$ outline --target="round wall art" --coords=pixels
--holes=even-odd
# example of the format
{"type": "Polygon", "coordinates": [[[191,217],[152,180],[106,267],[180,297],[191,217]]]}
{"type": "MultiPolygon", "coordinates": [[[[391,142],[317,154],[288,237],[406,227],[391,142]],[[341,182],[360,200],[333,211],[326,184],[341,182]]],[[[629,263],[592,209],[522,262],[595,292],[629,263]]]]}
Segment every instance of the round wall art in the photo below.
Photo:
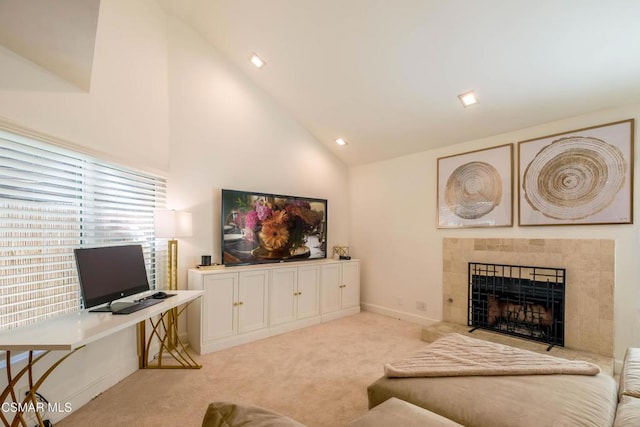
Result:
{"type": "Polygon", "coordinates": [[[489,213],[500,203],[502,196],[502,185],[501,178],[496,168],[485,162],[474,161],[461,165],[452,172],[447,181],[445,189],[445,201],[450,210],[457,216],[464,219],[477,219],[489,213]]]}
{"type": "Polygon", "coordinates": [[[566,220],[584,219],[601,211],[610,205],[624,184],[626,167],[621,151],[616,147],[596,138],[579,136],[559,139],[541,150],[525,170],[523,188],[526,200],[532,208],[551,218],[566,220]]]}
{"type": "Polygon", "coordinates": [[[512,199],[513,190],[512,186],[513,176],[512,168],[513,162],[513,143],[504,145],[438,158],[437,168],[438,180],[437,192],[438,208],[438,228],[476,227],[499,227],[512,226],[513,222],[512,199]]]}
{"type": "Polygon", "coordinates": [[[533,139],[518,143],[519,181],[519,225],[569,225],[592,224],[633,224],[633,139],[634,119],[621,121],[533,139]]]}

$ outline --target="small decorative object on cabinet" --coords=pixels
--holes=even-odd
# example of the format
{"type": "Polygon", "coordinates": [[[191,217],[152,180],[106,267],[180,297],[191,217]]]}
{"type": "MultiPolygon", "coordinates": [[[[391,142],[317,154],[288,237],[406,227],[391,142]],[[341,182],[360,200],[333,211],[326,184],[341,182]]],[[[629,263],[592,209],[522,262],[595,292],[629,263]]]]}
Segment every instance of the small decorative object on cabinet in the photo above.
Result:
{"type": "Polygon", "coordinates": [[[349,255],[349,247],[347,246],[334,246],[333,249],[333,258],[336,259],[346,260],[350,260],[351,258],[349,255]]]}
{"type": "Polygon", "coordinates": [[[353,314],[360,312],[359,260],[340,261],[327,260],[315,262],[306,262],[301,265],[259,265],[232,267],[220,270],[189,269],[189,289],[205,290],[204,295],[200,302],[194,302],[188,309],[188,335],[191,346],[200,354],[214,351],[353,314]],[[202,323],[198,322],[202,314],[202,323]]]}

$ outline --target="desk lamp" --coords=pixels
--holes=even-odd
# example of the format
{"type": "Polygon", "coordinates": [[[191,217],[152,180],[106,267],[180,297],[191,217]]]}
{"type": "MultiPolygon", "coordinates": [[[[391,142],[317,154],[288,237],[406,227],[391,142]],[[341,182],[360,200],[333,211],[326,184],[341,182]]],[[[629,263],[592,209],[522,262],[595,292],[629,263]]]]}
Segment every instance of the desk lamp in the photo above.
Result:
{"type": "Polygon", "coordinates": [[[154,215],[155,238],[169,238],[168,243],[168,262],[167,277],[168,281],[167,286],[167,290],[178,290],[178,242],[176,238],[181,237],[188,237],[192,236],[192,218],[191,213],[182,211],[168,210],[157,210],[154,215]]]}
{"type": "MultiPolygon", "coordinates": [[[[167,287],[168,291],[174,291],[178,290],[178,244],[177,237],[188,237],[192,235],[192,218],[191,213],[182,211],[168,210],[159,210],[154,212],[154,226],[156,238],[168,238],[167,287]]],[[[174,308],[169,319],[169,343],[172,348],[175,348],[177,341],[177,327],[178,323],[177,308],[174,308]]]]}

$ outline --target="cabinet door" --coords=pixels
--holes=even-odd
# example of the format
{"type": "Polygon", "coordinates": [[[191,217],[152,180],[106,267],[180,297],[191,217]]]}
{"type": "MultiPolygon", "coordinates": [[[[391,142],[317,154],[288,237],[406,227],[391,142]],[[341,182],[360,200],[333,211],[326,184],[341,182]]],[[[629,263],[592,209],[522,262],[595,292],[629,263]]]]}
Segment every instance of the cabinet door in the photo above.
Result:
{"type": "Polygon", "coordinates": [[[238,280],[238,275],[234,273],[230,274],[225,274],[213,275],[204,277],[203,284],[204,291],[202,306],[204,308],[202,341],[206,341],[234,335],[237,327],[234,316],[235,314],[235,308],[234,304],[237,300],[236,292],[238,280]]]}
{"type": "Polygon", "coordinates": [[[299,319],[316,316],[319,314],[319,293],[320,271],[318,266],[303,266],[298,268],[297,304],[297,318],[299,319]]]}
{"type": "Polygon", "coordinates": [[[351,262],[345,262],[341,263],[342,271],[342,308],[348,308],[360,305],[360,284],[359,263],[355,261],[351,262]]]}
{"type": "Polygon", "coordinates": [[[340,310],[341,306],[341,288],[339,287],[341,284],[341,268],[340,264],[336,263],[321,266],[321,312],[326,313],[340,310]]]}
{"type": "Polygon", "coordinates": [[[268,282],[268,270],[257,270],[255,271],[248,271],[239,273],[238,296],[238,333],[250,332],[267,327],[268,323],[267,310],[268,298],[267,300],[268,282]]]}
{"type": "Polygon", "coordinates": [[[269,297],[270,301],[270,325],[276,325],[295,320],[296,314],[295,309],[297,297],[297,275],[298,269],[293,266],[288,268],[279,268],[272,270],[272,274],[269,297]]]}

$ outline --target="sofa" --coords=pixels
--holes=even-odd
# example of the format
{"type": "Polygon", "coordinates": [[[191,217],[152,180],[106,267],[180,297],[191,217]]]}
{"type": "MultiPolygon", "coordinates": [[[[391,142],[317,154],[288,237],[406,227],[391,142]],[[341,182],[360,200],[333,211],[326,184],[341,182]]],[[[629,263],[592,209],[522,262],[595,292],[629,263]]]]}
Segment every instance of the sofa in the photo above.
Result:
{"type": "MultiPolygon", "coordinates": [[[[532,427],[561,426],[624,427],[640,426],[640,348],[630,348],[626,352],[618,383],[611,376],[603,373],[592,375],[572,375],[562,374],[540,375],[458,376],[407,378],[397,378],[381,377],[368,387],[369,412],[349,423],[349,427],[386,427],[393,425],[408,427],[428,426],[439,427],[532,427]]],[[[213,402],[208,408],[202,423],[203,427],[261,426],[278,427],[304,427],[299,422],[270,410],[251,405],[244,405],[231,402],[213,402]]]]}
{"type": "Polygon", "coordinates": [[[465,376],[406,378],[391,378],[384,376],[368,386],[369,409],[373,410],[392,398],[399,399],[467,427],[589,426],[600,427],[640,426],[640,348],[629,348],[626,353],[618,382],[604,372],[596,375],[562,375],[465,376]]]}

